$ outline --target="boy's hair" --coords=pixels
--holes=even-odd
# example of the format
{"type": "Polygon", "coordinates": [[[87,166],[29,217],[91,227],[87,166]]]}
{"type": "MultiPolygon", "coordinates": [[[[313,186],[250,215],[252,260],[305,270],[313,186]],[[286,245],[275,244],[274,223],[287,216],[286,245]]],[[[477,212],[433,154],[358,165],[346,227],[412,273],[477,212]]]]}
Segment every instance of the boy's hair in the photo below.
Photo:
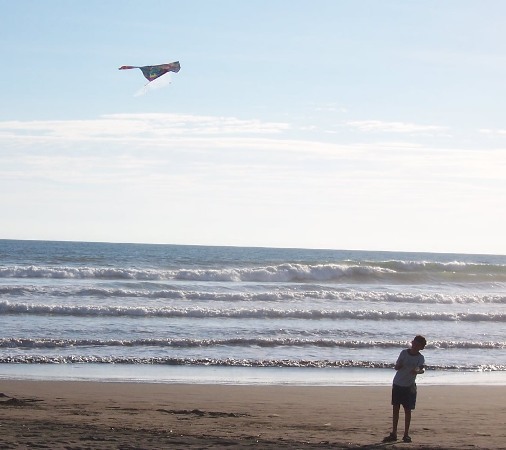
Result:
{"type": "Polygon", "coordinates": [[[416,335],[418,336],[415,336],[414,341],[416,341],[420,344],[422,345],[422,350],[426,345],[427,343],[426,338],[420,335],[416,335]]]}

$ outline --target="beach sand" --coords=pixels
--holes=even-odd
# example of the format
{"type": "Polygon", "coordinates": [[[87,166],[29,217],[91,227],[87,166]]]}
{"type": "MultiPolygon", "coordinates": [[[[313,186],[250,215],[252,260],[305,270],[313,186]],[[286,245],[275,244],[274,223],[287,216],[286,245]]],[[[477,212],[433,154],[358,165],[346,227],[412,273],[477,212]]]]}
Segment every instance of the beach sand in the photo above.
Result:
{"type": "MultiPolygon", "coordinates": [[[[411,432],[413,443],[381,444],[382,439],[391,429],[390,387],[334,387],[187,385],[163,384],[0,380],[0,449],[46,448],[55,449],[144,449],[167,448],[213,449],[224,448],[298,449],[323,448],[452,449],[506,449],[506,386],[419,386],[417,409],[413,413],[411,432]]],[[[401,436],[404,417],[402,411],[399,426],[401,436]]]]}

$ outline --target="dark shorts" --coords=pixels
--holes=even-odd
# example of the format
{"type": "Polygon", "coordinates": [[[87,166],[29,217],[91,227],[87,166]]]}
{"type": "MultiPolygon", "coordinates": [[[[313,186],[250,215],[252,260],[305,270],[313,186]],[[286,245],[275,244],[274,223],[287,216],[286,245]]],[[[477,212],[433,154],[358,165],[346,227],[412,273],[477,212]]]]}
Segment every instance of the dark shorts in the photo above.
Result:
{"type": "Polygon", "coordinates": [[[415,409],[417,393],[416,390],[416,385],[406,387],[393,384],[392,389],[392,405],[401,405],[405,408],[411,410],[415,409]]]}

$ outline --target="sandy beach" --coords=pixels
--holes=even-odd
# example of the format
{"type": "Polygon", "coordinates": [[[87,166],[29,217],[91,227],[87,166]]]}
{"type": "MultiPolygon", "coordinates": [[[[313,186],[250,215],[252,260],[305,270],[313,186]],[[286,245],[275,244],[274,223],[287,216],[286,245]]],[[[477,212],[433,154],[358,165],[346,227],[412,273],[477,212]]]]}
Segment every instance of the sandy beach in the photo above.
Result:
{"type": "Polygon", "coordinates": [[[390,387],[306,387],[284,386],[177,385],[171,384],[32,381],[1,380],[0,385],[0,449],[42,448],[63,449],[247,448],[396,448],[429,449],[506,449],[506,431],[503,424],[506,411],[506,386],[419,386],[419,398],[410,433],[414,443],[381,444],[391,425],[390,387]]]}

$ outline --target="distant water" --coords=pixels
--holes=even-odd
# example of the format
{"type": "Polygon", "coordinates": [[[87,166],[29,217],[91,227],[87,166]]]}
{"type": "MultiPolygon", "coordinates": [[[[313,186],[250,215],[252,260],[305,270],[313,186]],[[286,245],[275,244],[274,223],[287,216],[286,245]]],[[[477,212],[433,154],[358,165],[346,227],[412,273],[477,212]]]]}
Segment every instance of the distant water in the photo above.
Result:
{"type": "Polygon", "coordinates": [[[337,377],[370,379],[374,370],[390,381],[393,374],[391,369],[400,350],[417,334],[425,335],[429,342],[424,352],[428,366],[427,378],[485,373],[506,384],[506,256],[222,247],[25,241],[0,240],[0,377],[34,376],[72,378],[76,373],[85,378],[108,378],[149,380],[228,381],[266,377],[276,382],[304,379],[310,384],[337,377]]]}

